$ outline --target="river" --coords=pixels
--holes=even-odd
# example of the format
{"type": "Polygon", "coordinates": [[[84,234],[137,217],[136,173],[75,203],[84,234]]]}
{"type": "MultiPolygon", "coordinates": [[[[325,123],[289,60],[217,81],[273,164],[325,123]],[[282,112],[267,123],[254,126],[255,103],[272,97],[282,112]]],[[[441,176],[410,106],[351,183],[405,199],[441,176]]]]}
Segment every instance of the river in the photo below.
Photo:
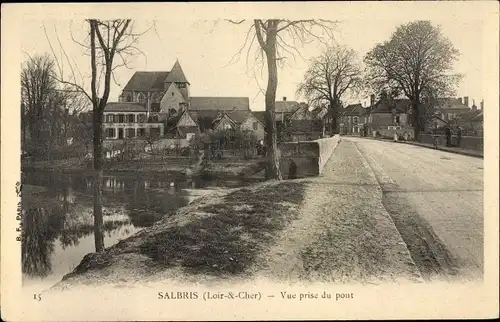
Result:
{"type": "MultiPolygon", "coordinates": [[[[23,266],[23,286],[44,285],[53,285],[77,266],[85,255],[95,251],[93,228],[92,177],[84,174],[72,174],[53,172],[31,171],[24,172],[22,177],[23,189],[22,199],[23,219],[22,265],[23,266]]],[[[177,177],[165,177],[152,179],[131,175],[105,175],[103,179],[103,189],[104,239],[105,247],[109,247],[126,238],[143,228],[150,226],[164,216],[187,204],[197,196],[205,193],[210,189],[225,187],[236,187],[248,184],[248,181],[223,179],[206,180],[177,177]]]]}

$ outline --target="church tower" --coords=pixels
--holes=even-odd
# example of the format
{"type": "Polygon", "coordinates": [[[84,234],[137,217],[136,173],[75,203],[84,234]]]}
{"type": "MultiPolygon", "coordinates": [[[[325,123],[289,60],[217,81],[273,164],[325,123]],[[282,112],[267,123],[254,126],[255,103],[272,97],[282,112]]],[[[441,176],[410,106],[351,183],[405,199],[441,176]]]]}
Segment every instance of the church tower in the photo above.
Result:
{"type": "Polygon", "coordinates": [[[166,78],[164,82],[165,90],[169,88],[172,83],[174,83],[181,93],[186,101],[189,101],[190,97],[190,84],[185,76],[181,66],[177,59],[174,65],[166,78]]]}

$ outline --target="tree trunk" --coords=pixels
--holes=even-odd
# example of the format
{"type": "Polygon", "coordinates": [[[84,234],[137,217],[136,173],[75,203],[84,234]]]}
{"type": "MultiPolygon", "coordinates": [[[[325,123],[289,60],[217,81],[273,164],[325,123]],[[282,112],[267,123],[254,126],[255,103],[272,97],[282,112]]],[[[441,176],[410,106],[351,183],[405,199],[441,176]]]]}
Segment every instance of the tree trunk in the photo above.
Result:
{"type": "Polygon", "coordinates": [[[268,81],[265,98],[266,112],[266,123],[267,131],[266,135],[267,157],[266,180],[274,179],[277,180],[282,180],[282,175],[280,169],[280,155],[277,144],[277,132],[275,116],[275,102],[278,80],[276,54],[276,30],[269,30],[267,36],[267,43],[268,47],[266,51],[266,55],[268,68],[268,81]]]}
{"type": "Polygon", "coordinates": [[[94,168],[93,187],[93,199],[94,221],[94,232],[96,253],[104,251],[104,230],[103,225],[102,202],[102,191],[101,187],[102,177],[102,139],[101,141],[102,131],[99,112],[94,111],[94,124],[93,128],[94,132],[93,145],[93,164],[94,168]]]}
{"type": "Polygon", "coordinates": [[[414,130],[414,140],[419,142],[421,124],[419,106],[419,102],[413,99],[412,104],[412,118],[414,130]]]}

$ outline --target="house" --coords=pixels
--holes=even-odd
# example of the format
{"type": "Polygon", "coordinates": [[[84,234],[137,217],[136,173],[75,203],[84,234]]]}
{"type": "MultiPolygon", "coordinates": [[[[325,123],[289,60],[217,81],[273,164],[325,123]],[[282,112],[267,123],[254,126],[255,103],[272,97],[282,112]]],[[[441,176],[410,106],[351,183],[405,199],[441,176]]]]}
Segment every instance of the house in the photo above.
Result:
{"type": "Polygon", "coordinates": [[[339,112],[340,124],[340,134],[347,135],[360,135],[363,131],[363,126],[368,123],[369,114],[369,110],[364,108],[361,104],[349,104],[345,108],[339,112]]]}
{"type": "Polygon", "coordinates": [[[165,123],[148,119],[148,111],[144,105],[130,102],[113,102],[106,105],[103,114],[103,121],[104,139],[120,139],[141,137],[154,136],[160,137],[164,135],[164,124],[165,123]]]}
{"type": "Polygon", "coordinates": [[[468,103],[468,97],[464,97],[464,101],[462,101],[462,98],[446,98],[436,99],[434,114],[439,117],[434,119],[433,126],[441,127],[457,118],[460,114],[469,112],[470,110],[468,103]]]}
{"type": "Polygon", "coordinates": [[[287,101],[287,97],[283,97],[283,101],[276,101],[275,104],[275,116],[276,122],[283,122],[295,112],[299,106],[299,103],[296,101],[287,101]]]}
{"type": "Polygon", "coordinates": [[[484,103],[482,100],[481,105],[482,109],[478,109],[474,102],[472,106],[469,110],[458,113],[455,118],[452,119],[449,123],[453,126],[457,126],[461,127],[463,131],[466,135],[481,136],[483,135],[483,130],[484,126],[483,119],[483,113],[484,103]]]}
{"type": "Polygon", "coordinates": [[[284,135],[283,140],[292,141],[304,141],[318,139],[324,134],[324,126],[322,118],[322,114],[320,110],[316,109],[312,111],[310,110],[308,105],[304,103],[299,103],[292,114],[285,118],[284,135]]]}
{"type": "Polygon", "coordinates": [[[234,129],[251,130],[255,132],[257,136],[263,137],[264,129],[263,123],[253,115],[249,107],[249,99],[245,97],[192,97],[190,91],[190,83],[184,73],[178,59],[170,71],[136,71],[124,88],[119,98],[119,102],[108,103],[105,109],[105,115],[112,115],[106,125],[110,139],[116,139],[132,137],[139,137],[152,131],[153,133],[160,132],[161,136],[168,135],[180,138],[188,138],[196,133],[220,128],[226,126],[234,129]],[[126,128],[122,129],[116,125],[115,115],[119,122],[123,121],[128,124],[126,128]],[[221,123],[218,118],[225,115],[225,121],[221,123]]]}
{"type": "Polygon", "coordinates": [[[411,119],[411,101],[408,99],[398,99],[382,98],[374,104],[371,104],[367,112],[367,123],[368,135],[374,131],[406,128],[410,128],[412,124],[411,119]]]}

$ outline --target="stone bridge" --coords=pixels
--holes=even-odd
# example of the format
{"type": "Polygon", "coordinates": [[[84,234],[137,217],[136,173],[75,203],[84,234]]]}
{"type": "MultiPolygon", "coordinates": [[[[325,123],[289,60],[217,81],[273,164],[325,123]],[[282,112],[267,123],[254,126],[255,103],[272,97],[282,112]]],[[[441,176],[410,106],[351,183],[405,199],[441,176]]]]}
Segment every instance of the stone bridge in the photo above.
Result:
{"type": "Polygon", "coordinates": [[[317,176],[321,175],[324,167],[340,140],[340,135],[336,135],[329,138],[320,139],[312,141],[294,142],[285,142],[280,144],[279,147],[281,155],[281,161],[280,165],[284,180],[290,178],[291,163],[293,162],[296,166],[296,177],[301,178],[311,176],[317,176]]]}

